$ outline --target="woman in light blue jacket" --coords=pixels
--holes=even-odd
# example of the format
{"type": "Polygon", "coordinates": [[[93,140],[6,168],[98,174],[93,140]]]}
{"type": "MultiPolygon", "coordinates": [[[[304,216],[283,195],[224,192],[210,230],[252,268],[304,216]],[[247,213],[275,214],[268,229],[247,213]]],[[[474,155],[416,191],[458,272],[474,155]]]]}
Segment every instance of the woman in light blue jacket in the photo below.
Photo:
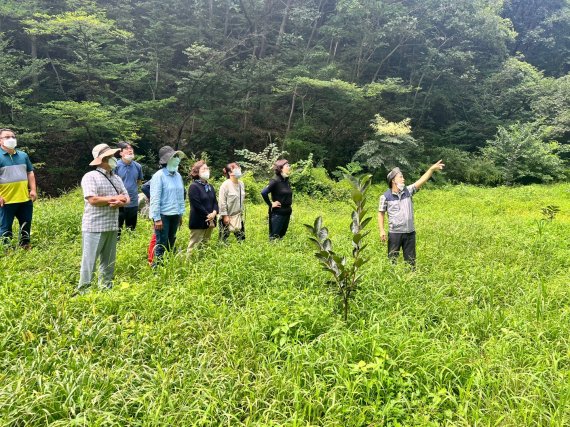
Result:
{"type": "Polygon", "coordinates": [[[164,146],[159,151],[159,163],[161,167],[152,177],[150,185],[150,204],[149,215],[154,223],[154,229],[156,237],[156,242],[153,266],[160,262],[165,251],[170,251],[174,246],[176,238],[176,234],[182,222],[183,215],[185,211],[184,194],[184,185],[183,180],[178,170],[180,160],[186,155],[181,151],[175,151],[171,146],[164,146]]]}

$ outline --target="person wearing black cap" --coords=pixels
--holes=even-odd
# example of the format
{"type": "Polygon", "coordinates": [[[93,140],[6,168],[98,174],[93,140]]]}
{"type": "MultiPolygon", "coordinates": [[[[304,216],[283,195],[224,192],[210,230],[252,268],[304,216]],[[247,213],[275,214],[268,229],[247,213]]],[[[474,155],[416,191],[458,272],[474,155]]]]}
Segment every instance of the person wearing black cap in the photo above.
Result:
{"type": "Polygon", "coordinates": [[[429,179],[433,173],[443,169],[445,165],[440,160],[434,164],[412,185],[405,186],[405,179],[400,169],[396,167],[387,175],[387,183],[389,188],[380,198],[378,220],[381,242],[388,241],[388,257],[392,262],[396,262],[401,247],[403,251],[404,260],[414,267],[416,259],[416,242],[413,211],[413,204],[412,197],[429,179]],[[389,227],[388,238],[386,236],[384,221],[386,211],[388,214],[388,219],[389,227]]]}
{"type": "Polygon", "coordinates": [[[161,167],[152,177],[150,185],[150,201],[149,216],[154,222],[154,227],[156,238],[155,254],[154,259],[153,266],[160,262],[165,251],[173,248],[176,238],[176,234],[182,222],[182,217],[185,211],[184,192],[184,185],[182,177],[178,171],[178,167],[181,160],[186,155],[181,151],[177,151],[169,146],[165,146],[159,149],[159,163],[161,167]]]}

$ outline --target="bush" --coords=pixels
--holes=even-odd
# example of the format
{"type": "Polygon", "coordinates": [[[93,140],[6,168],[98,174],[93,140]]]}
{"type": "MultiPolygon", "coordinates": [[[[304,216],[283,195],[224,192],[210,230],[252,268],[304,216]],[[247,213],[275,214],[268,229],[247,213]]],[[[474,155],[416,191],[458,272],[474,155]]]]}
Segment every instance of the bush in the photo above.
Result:
{"type": "Polygon", "coordinates": [[[389,170],[398,165],[402,165],[410,168],[414,166],[414,160],[418,153],[422,148],[420,142],[413,137],[410,123],[410,119],[405,119],[399,122],[390,122],[381,116],[377,114],[371,124],[371,126],[374,131],[374,138],[370,140],[365,141],[353,157],[353,161],[357,161],[361,160],[369,169],[374,170],[384,169],[389,170]]]}
{"type": "Polygon", "coordinates": [[[557,154],[559,147],[558,143],[548,140],[550,129],[538,123],[515,123],[507,128],[499,127],[498,132],[494,140],[488,140],[486,145],[482,150],[484,157],[493,162],[501,172],[504,182],[508,184],[523,183],[547,183],[558,179],[563,173],[563,162],[557,154]]]}
{"type": "Polygon", "coordinates": [[[261,195],[261,190],[268,184],[260,181],[256,181],[252,173],[247,171],[241,178],[245,186],[246,200],[247,201],[257,204],[264,202],[261,195]]]}
{"type": "Polygon", "coordinates": [[[261,180],[270,178],[273,174],[273,166],[276,161],[288,154],[286,151],[281,151],[275,143],[270,143],[265,149],[258,153],[253,152],[246,149],[235,150],[235,155],[243,157],[244,160],[240,160],[239,162],[241,166],[252,173],[255,178],[261,180]]]}
{"type": "Polygon", "coordinates": [[[446,165],[444,175],[446,180],[454,184],[463,183],[478,185],[492,186],[502,184],[503,180],[501,171],[490,160],[456,148],[440,148],[433,152],[432,158],[442,158],[446,165]]]}
{"type": "Polygon", "coordinates": [[[350,183],[342,181],[337,182],[330,178],[325,168],[313,166],[312,153],[307,160],[297,162],[294,166],[294,172],[290,178],[291,185],[295,192],[303,193],[315,198],[325,198],[329,200],[343,200],[350,196],[350,183]]]}

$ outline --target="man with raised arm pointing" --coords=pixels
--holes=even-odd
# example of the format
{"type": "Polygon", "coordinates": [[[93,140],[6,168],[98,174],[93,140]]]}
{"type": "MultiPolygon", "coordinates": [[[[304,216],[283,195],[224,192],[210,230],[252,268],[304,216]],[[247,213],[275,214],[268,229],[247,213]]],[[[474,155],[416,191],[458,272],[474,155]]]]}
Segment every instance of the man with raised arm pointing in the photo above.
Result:
{"type": "Polygon", "coordinates": [[[414,222],[413,204],[412,197],[429,179],[433,173],[443,169],[445,165],[440,160],[431,166],[413,185],[405,186],[405,179],[400,169],[397,167],[391,170],[387,177],[387,182],[389,189],[380,197],[378,219],[381,242],[388,240],[388,257],[392,262],[396,262],[401,247],[403,251],[404,260],[414,267],[416,258],[416,238],[414,222]],[[386,237],[385,226],[385,213],[388,212],[388,237],[386,237]]]}

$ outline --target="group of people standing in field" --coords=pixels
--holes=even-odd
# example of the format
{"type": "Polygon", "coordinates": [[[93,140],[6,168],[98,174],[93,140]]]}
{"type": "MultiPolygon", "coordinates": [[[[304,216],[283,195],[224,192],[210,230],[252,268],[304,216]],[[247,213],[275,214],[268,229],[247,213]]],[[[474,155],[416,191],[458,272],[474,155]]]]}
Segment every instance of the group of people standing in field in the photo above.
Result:
{"type": "MultiPolygon", "coordinates": [[[[218,195],[210,182],[210,168],[203,159],[193,164],[189,176],[191,183],[186,193],[183,179],[179,171],[179,165],[185,154],[165,145],[159,151],[159,169],[143,187],[150,187],[146,193],[149,199],[149,216],[153,223],[153,232],[149,252],[149,260],[154,268],[160,264],[166,251],[172,250],[185,213],[185,200],[187,195],[190,207],[189,221],[190,235],[188,253],[211,238],[214,229],[219,227],[219,240],[225,243],[232,233],[239,242],[246,239],[244,210],[245,188],[240,165],[235,162],[228,163],[222,171],[226,179],[220,187],[218,195]]],[[[110,289],[114,275],[117,244],[124,226],[134,231],[137,224],[140,188],[143,179],[142,166],[136,162],[132,145],[121,141],[115,149],[106,144],[99,144],[92,149],[93,159],[90,164],[94,169],[83,176],[81,183],[84,199],[84,211],[82,219],[82,254],[79,283],[75,293],[80,294],[88,290],[92,282],[96,265],[99,260],[99,287],[110,289]]],[[[16,133],[9,129],[0,129],[0,237],[5,245],[11,240],[14,219],[18,219],[20,230],[19,242],[21,247],[29,250],[33,203],[37,198],[35,177],[32,164],[27,154],[17,149],[16,133]]],[[[381,242],[388,241],[388,257],[394,263],[402,249],[405,261],[414,268],[416,256],[416,243],[412,197],[434,173],[445,166],[441,160],[434,164],[412,185],[406,186],[404,177],[399,168],[393,168],[387,176],[388,189],[379,199],[378,220],[381,242]],[[385,216],[388,212],[388,236],[385,231],[385,216]]],[[[269,209],[269,240],[282,239],[288,230],[292,209],[293,194],[289,180],[291,168],[287,160],[281,159],[273,164],[274,176],[260,193],[269,209]]]]}
{"type": "MultiPolygon", "coordinates": [[[[191,253],[193,249],[209,240],[215,228],[219,229],[219,240],[225,243],[232,233],[239,242],[245,240],[245,187],[241,179],[242,173],[240,165],[235,162],[228,163],[222,171],[226,179],[220,187],[218,195],[210,182],[210,168],[204,160],[200,160],[192,165],[189,175],[191,182],[186,192],[179,166],[185,154],[167,145],[159,149],[159,168],[148,183],[149,216],[153,223],[154,232],[150,244],[149,259],[153,268],[160,264],[165,253],[174,249],[177,233],[183,222],[186,206],[186,195],[190,206],[189,222],[190,236],[187,252],[191,253]]],[[[89,164],[97,168],[85,174],[81,183],[85,204],[82,226],[83,245],[79,284],[76,293],[84,293],[91,285],[96,264],[99,259],[99,287],[110,288],[114,274],[117,242],[123,225],[134,231],[138,212],[138,190],[142,182],[142,166],[135,161],[132,144],[121,142],[116,149],[101,143],[92,149],[93,161],[89,164]],[[120,161],[115,157],[120,154],[120,161]]],[[[269,208],[269,240],[279,239],[285,236],[291,215],[292,193],[288,178],[290,171],[288,160],[278,160],[274,166],[275,175],[261,194],[269,208]]]]}

